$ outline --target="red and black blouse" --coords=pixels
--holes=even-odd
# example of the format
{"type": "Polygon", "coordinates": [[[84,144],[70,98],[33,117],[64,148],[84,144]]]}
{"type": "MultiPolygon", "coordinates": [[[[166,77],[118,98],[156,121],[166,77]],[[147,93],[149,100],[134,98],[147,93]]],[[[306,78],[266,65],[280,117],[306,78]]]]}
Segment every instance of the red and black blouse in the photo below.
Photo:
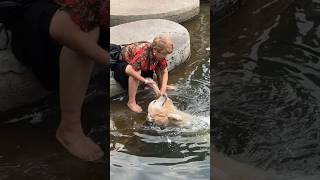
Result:
{"type": "Polygon", "coordinates": [[[142,71],[150,71],[150,70],[154,71],[159,69],[160,70],[164,70],[167,66],[167,60],[164,58],[159,60],[154,57],[152,49],[151,44],[150,42],[136,42],[138,43],[127,44],[129,45],[124,45],[124,47],[122,47],[121,54],[122,60],[127,62],[137,71],[141,70],[142,71]]]}
{"type": "Polygon", "coordinates": [[[71,18],[83,31],[87,32],[98,26],[99,26],[103,29],[105,29],[109,28],[109,1],[111,0],[54,0],[57,4],[61,5],[61,9],[69,13],[71,18]]]}

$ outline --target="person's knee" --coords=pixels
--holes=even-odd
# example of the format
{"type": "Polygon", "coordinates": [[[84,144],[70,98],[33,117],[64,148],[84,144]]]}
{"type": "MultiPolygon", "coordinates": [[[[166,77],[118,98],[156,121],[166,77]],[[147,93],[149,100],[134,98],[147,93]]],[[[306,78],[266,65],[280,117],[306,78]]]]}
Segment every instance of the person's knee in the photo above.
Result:
{"type": "Polygon", "coordinates": [[[100,27],[98,26],[94,28],[90,31],[88,33],[97,43],[99,39],[100,30],[100,27]]]}
{"type": "Polygon", "coordinates": [[[138,83],[139,81],[135,78],[133,76],[129,76],[129,80],[128,83],[138,83]]]}
{"type": "MultiPolygon", "coordinates": [[[[129,63],[128,66],[127,64],[125,68],[125,72],[128,76],[133,77],[131,76],[133,73],[133,71],[135,71],[131,65],[129,63]]],[[[141,74],[141,70],[137,71],[136,71],[140,76],[141,74]]]]}
{"type": "Polygon", "coordinates": [[[131,65],[128,64],[125,68],[125,73],[130,76],[133,69],[131,65]]]}

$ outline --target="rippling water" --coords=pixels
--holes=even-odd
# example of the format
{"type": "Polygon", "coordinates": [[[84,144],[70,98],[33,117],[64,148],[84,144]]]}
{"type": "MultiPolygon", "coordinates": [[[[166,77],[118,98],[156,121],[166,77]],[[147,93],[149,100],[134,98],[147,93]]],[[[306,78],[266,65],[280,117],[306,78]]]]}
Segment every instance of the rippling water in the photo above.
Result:
{"type": "MultiPolygon", "coordinates": [[[[210,10],[208,4],[202,4],[200,15],[192,20],[182,23],[190,32],[191,40],[191,58],[185,63],[179,66],[169,74],[170,82],[178,87],[177,91],[168,92],[168,96],[172,99],[177,108],[193,115],[195,119],[193,127],[188,129],[178,128],[173,129],[171,128],[162,129],[158,128],[149,129],[142,126],[146,118],[146,113],[142,114],[135,114],[130,112],[126,106],[127,96],[125,95],[116,98],[111,101],[110,144],[110,158],[111,179],[126,179],[131,180],[138,179],[142,180],[185,179],[209,179],[210,175],[209,152],[210,145],[209,124],[210,105],[209,90],[210,75],[209,26],[209,14],[210,10]]],[[[148,104],[154,98],[152,93],[148,92],[141,92],[138,96],[138,103],[146,110],[148,104]]]]}
{"type": "Polygon", "coordinates": [[[276,174],[283,179],[319,179],[320,161],[320,118],[319,114],[320,96],[320,66],[319,62],[320,56],[320,0],[275,0],[271,1],[263,0],[247,0],[237,13],[216,26],[214,34],[214,55],[212,89],[213,101],[212,106],[214,125],[213,141],[217,150],[240,162],[245,163],[276,174]]]}

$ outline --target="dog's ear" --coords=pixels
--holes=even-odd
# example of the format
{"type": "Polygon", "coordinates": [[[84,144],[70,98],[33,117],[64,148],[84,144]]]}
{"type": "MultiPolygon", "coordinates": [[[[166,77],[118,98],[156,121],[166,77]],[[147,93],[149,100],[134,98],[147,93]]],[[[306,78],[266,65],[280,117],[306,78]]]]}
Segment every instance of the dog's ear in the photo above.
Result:
{"type": "Polygon", "coordinates": [[[176,108],[173,103],[171,99],[168,98],[164,105],[164,107],[168,112],[172,112],[176,111],[176,108]]]}
{"type": "Polygon", "coordinates": [[[169,121],[182,121],[183,120],[181,115],[174,113],[168,113],[168,117],[169,121]]]}

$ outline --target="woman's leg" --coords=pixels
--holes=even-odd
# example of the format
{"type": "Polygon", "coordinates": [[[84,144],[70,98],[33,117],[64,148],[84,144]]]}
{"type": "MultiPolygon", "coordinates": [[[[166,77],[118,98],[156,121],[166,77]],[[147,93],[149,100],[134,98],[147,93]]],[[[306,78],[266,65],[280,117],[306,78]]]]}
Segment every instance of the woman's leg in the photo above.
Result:
{"type": "MultiPolygon", "coordinates": [[[[142,112],[142,108],[136,103],[136,95],[139,84],[139,81],[131,76],[129,76],[128,83],[128,91],[129,99],[127,104],[129,108],[133,111],[138,113],[142,112]]],[[[139,74],[141,74],[141,71],[138,71],[139,74]]]]}
{"type": "MultiPolygon", "coordinates": [[[[56,133],[56,136],[58,140],[69,152],[75,156],[85,160],[92,161],[99,159],[103,156],[103,151],[89,138],[85,135],[82,129],[81,122],[81,112],[82,106],[85,96],[90,78],[93,66],[93,62],[67,47],[63,47],[60,56],[60,95],[61,117],[61,121],[56,133]]],[[[92,36],[92,38],[98,39],[99,32],[99,28],[97,28],[88,33],[92,36]]]]}

